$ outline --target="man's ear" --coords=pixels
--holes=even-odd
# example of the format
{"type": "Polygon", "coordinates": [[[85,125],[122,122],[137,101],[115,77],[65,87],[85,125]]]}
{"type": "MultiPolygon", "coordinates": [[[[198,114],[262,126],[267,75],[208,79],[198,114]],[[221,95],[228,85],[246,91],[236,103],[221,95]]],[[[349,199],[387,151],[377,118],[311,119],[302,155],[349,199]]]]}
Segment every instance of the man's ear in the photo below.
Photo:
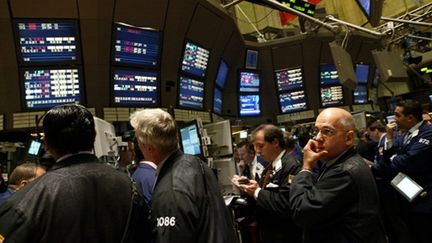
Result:
{"type": "Polygon", "coordinates": [[[49,146],[45,137],[41,137],[43,138],[41,139],[43,142],[45,151],[48,151],[49,150],[49,146]]]}
{"type": "Polygon", "coordinates": [[[347,145],[351,145],[354,144],[355,132],[352,130],[351,130],[347,132],[346,135],[346,139],[347,145]]]}

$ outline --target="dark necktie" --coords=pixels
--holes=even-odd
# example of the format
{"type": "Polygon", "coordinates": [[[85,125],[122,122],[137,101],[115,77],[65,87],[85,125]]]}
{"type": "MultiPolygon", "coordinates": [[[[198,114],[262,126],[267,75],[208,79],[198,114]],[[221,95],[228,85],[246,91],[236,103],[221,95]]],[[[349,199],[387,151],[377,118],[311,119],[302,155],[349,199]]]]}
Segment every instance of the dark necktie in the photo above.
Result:
{"type": "Polygon", "coordinates": [[[272,177],[273,169],[273,168],[271,164],[270,164],[265,172],[265,174],[262,180],[261,179],[261,183],[260,187],[262,188],[265,188],[270,181],[271,175],[272,177]]]}

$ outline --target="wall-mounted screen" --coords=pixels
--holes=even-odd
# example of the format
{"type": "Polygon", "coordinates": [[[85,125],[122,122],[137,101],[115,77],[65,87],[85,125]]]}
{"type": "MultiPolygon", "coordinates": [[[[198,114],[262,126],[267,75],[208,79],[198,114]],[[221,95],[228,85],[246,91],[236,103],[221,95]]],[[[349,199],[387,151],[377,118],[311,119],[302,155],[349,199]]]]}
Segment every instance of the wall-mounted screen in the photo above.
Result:
{"type": "Polygon", "coordinates": [[[336,85],[340,84],[339,77],[336,67],[334,64],[324,64],[320,66],[320,81],[321,85],[336,85]]]}
{"type": "Polygon", "coordinates": [[[242,92],[259,92],[260,86],[260,73],[255,71],[249,70],[243,70],[239,72],[239,91],[242,92]]]}
{"type": "Polygon", "coordinates": [[[321,87],[321,105],[322,107],[333,106],[343,105],[343,95],[342,86],[334,86],[330,87],[321,87]]]}
{"type": "Polygon", "coordinates": [[[247,49],[246,51],[245,68],[248,69],[255,69],[257,68],[258,56],[258,51],[254,50],[247,49]]]}
{"type": "Polygon", "coordinates": [[[305,93],[302,89],[298,91],[294,91],[286,93],[283,93],[279,94],[279,98],[280,108],[282,113],[286,113],[298,111],[306,110],[307,108],[305,93]]]}
{"type": "Polygon", "coordinates": [[[19,61],[22,64],[50,64],[67,63],[71,64],[80,62],[80,55],[79,32],[77,21],[73,20],[15,20],[14,23],[19,61]]]}
{"type": "Polygon", "coordinates": [[[356,78],[359,85],[365,85],[368,83],[369,69],[369,65],[365,64],[356,64],[355,73],[356,71],[356,78]]]}
{"type": "Polygon", "coordinates": [[[114,63],[132,65],[152,67],[157,67],[159,64],[161,40],[161,34],[160,32],[150,28],[132,26],[122,23],[114,23],[113,46],[113,54],[112,54],[114,63]]]}
{"type": "Polygon", "coordinates": [[[221,113],[222,115],[222,92],[219,88],[215,88],[214,90],[213,103],[213,112],[220,115],[221,113]]]}
{"type": "Polygon", "coordinates": [[[381,0],[356,0],[361,9],[369,21],[371,25],[375,27],[379,25],[382,12],[383,2],[385,1],[381,0]]]}
{"type": "Polygon", "coordinates": [[[24,68],[20,70],[20,78],[23,89],[22,90],[23,103],[24,109],[48,109],[60,104],[75,103],[82,103],[81,97],[82,93],[81,89],[82,85],[82,74],[80,68],[24,68]]]}
{"type": "Polygon", "coordinates": [[[180,136],[180,144],[182,149],[185,154],[196,155],[200,155],[202,154],[201,143],[201,136],[199,130],[199,128],[196,121],[191,121],[193,122],[188,123],[183,126],[181,126],[179,130],[180,136]]]}
{"type": "Polygon", "coordinates": [[[275,74],[279,93],[280,92],[294,90],[302,89],[304,84],[303,83],[303,77],[302,68],[298,67],[296,68],[290,68],[278,70],[275,71],[275,74]]]}
{"type": "Polygon", "coordinates": [[[428,96],[429,98],[430,103],[432,103],[432,94],[428,96]]]}
{"type": "Polygon", "coordinates": [[[225,82],[226,81],[229,69],[227,64],[226,64],[224,60],[221,59],[218,70],[216,78],[216,82],[215,82],[218,87],[222,89],[224,88],[225,82]]]}
{"type": "Polygon", "coordinates": [[[112,101],[114,105],[141,106],[157,106],[159,103],[159,75],[157,71],[147,71],[135,69],[113,68],[111,80],[112,80],[112,101]]]}
{"type": "Polygon", "coordinates": [[[353,91],[353,98],[354,104],[364,104],[368,103],[368,90],[366,85],[358,85],[353,91]]]}
{"type": "Polygon", "coordinates": [[[182,63],[181,68],[182,71],[188,74],[193,75],[200,78],[205,78],[209,59],[210,51],[192,42],[187,41],[185,45],[182,63]]]}
{"type": "Polygon", "coordinates": [[[196,109],[203,109],[204,93],[204,83],[200,81],[190,78],[184,76],[180,76],[179,81],[179,105],[180,107],[196,109]]]}
{"type": "Polygon", "coordinates": [[[246,95],[244,94],[240,94],[239,97],[239,104],[240,116],[258,116],[261,114],[260,105],[260,96],[257,94],[250,94],[246,95]]]}

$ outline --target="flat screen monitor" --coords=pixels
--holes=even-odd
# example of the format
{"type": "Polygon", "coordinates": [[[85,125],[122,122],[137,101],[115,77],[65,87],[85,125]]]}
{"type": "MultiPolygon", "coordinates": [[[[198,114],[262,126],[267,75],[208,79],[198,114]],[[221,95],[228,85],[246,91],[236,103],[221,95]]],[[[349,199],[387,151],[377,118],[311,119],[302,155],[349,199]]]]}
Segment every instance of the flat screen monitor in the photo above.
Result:
{"type": "Polygon", "coordinates": [[[381,16],[382,14],[383,0],[356,0],[359,6],[369,21],[371,25],[375,27],[379,25],[381,16]]]}
{"type": "Polygon", "coordinates": [[[185,73],[199,78],[203,78],[206,76],[206,72],[209,60],[210,50],[200,46],[197,44],[190,41],[187,41],[185,45],[183,57],[182,61],[181,70],[185,73]]]}
{"type": "Polygon", "coordinates": [[[239,110],[240,116],[257,116],[261,115],[260,104],[260,96],[257,94],[240,94],[239,97],[239,110]]]}
{"type": "Polygon", "coordinates": [[[217,87],[214,89],[213,104],[213,112],[220,115],[222,114],[222,91],[218,88],[217,87]]]}
{"type": "Polygon", "coordinates": [[[429,97],[429,102],[432,103],[432,94],[431,94],[427,97],[429,97]]]}
{"type": "Polygon", "coordinates": [[[206,130],[207,136],[209,136],[212,144],[208,146],[210,155],[213,157],[219,157],[223,156],[232,155],[233,151],[232,146],[232,140],[231,125],[229,120],[225,120],[223,121],[206,124],[202,127],[206,130]]]}
{"type": "Polygon", "coordinates": [[[364,104],[368,103],[368,90],[366,85],[358,85],[353,91],[353,98],[354,104],[364,104]]]}
{"type": "Polygon", "coordinates": [[[257,68],[258,56],[258,51],[254,50],[247,49],[246,52],[245,68],[248,69],[255,69],[257,68]]]}
{"type": "Polygon", "coordinates": [[[340,84],[339,77],[336,67],[334,64],[324,64],[320,66],[320,81],[321,85],[338,85],[340,84]]]}
{"type": "Polygon", "coordinates": [[[180,76],[179,81],[179,106],[185,108],[189,108],[202,110],[203,108],[204,94],[204,83],[200,81],[187,77],[183,76],[180,76]]]}
{"type": "Polygon", "coordinates": [[[116,68],[118,67],[112,69],[112,101],[114,105],[125,106],[156,107],[159,103],[159,73],[156,71],[149,71],[137,69],[116,68]]]}
{"type": "Polygon", "coordinates": [[[161,45],[161,32],[150,28],[138,27],[122,23],[115,23],[114,26],[112,55],[114,64],[122,64],[149,67],[156,67],[159,65],[161,45]]]}
{"type": "Polygon", "coordinates": [[[298,67],[294,68],[290,68],[278,70],[275,71],[275,73],[278,89],[279,92],[295,90],[301,89],[304,87],[303,80],[303,76],[302,69],[301,67],[298,67]]]}
{"type": "Polygon", "coordinates": [[[373,85],[374,87],[378,87],[380,80],[380,75],[379,70],[377,67],[375,70],[375,73],[373,81],[373,85]]]}
{"type": "Polygon", "coordinates": [[[321,87],[321,103],[322,107],[334,106],[343,105],[343,93],[342,86],[333,86],[329,87],[321,87]]]}
{"type": "Polygon", "coordinates": [[[221,59],[218,70],[216,78],[216,82],[215,82],[218,87],[222,89],[224,88],[225,82],[226,81],[229,69],[228,66],[225,61],[221,59]]]}
{"type": "Polygon", "coordinates": [[[77,103],[82,103],[82,84],[83,86],[82,78],[83,76],[80,68],[52,68],[43,67],[39,68],[24,68],[20,69],[20,77],[22,88],[23,106],[25,110],[39,110],[49,109],[57,105],[72,103],[79,104],[77,103]]]}
{"type": "Polygon", "coordinates": [[[287,113],[305,110],[307,109],[307,106],[305,94],[304,90],[298,90],[300,91],[295,91],[284,93],[279,94],[279,100],[280,108],[282,113],[287,113]]]}
{"type": "Polygon", "coordinates": [[[41,141],[37,139],[33,140],[31,140],[27,153],[28,156],[32,157],[36,157],[40,155],[44,147],[41,141]]]}
{"type": "Polygon", "coordinates": [[[242,70],[240,71],[239,72],[239,91],[242,92],[259,92],[260,88],[260,73],[256,71],[250,70],[242,70]]]}
{"type": "Polygon", "coordinates": [[[367,85],[368,81],[369,71],[369,65],[365,64],[356,64],[355,73],[356,71],[356,77],[358,85],[367,85]]]}
{"type": "Polygon", "coordinates": [[[14,20],[14,25],[17,47],[19,63],[24,65],[45,64],[57,64],[61,63],[68,64],[75,64],[80,63],[80,50],[78,21],[74,20],[49,20],[34,19],[30,20],[14,20]]]}
{"type": "Polygon", "coordinates": [[[182,149],[185,154],[196,155],[202,155],[201,138],[201,136],[197,122],[195,120],[193,121],[188,123],[180,127],[179,131],[180,135],[180,144],[182,149]]]}

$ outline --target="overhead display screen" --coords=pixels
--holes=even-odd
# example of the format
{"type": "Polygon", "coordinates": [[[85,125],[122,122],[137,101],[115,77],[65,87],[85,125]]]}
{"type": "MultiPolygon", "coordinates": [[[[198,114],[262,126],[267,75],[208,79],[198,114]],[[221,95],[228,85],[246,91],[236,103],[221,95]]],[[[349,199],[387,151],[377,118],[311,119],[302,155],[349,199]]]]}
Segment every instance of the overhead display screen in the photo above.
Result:
{"type": "Polygon", "coordinates": [[[77,63],[79,60],[79,45],[78,26],[76,21],[65,20],[61,21],[43,21],[39,20],[23,21],[19,20],[14,22],[20,58],[19,59],[20,63],[25,64],[31,64],[38,63],[45,64],[62,62],[67,63],[77,63]]]}
{"type": "Polygon", "coordinates": [[[257,68],[258,56],[258,51],[254,50],[249,50],[249,48],[246,52],[245,68],[250,69],[255,69],[257,68]]]}
{"type": "Polygon", "coordinates": [[[183,151],[186,154],[196,155],[200,155],[202,153],[201,150],[201,138],[198,126],[195,120],[191,123],[185,126],[180,128],[180,140],[183,151]]]}
{"type": "Polygon", "coordinates": [[[60,104],[75,103],[81,103],[80,93],[81,87],[81,80],[82,76],[81,71],[77,68],[25,68],[20,70],[21,75],[20,76],[23,86],[24,108],[27,109],[48,109],[60,104]]]}
{"type": "Polygon", "coordinates": [[[282,113],[286,113],[298,111],[306,110],[307,108],[305,93],[303,90],[299,90],[301,91],[296,91],[285,93],[279,94],[279,98],[281,111],[282,113]]]}
{"type": "Polygon", "coordinates": [[[340,84],[339,77],[336,67],[332,64],[325,64],[320,66],[320,79],[321,85],[336,85],[340,84]]]}
{"type": "Polygon", "coordinates": [[[158,72],[154,71],[147,71],[127,69],[117,68],[113,69],[112,76],[112,87],[113,101],[115,105],[124,105],[147,106],[157,106],[159,98],[159,83],[158,72]]]}
{"type": "Polygon", "coordinates": [[[363,85],[358,85],[353,91],[353,95],[354,103],[357,104],[364,104],[368,103],[368,93],[367,86],[363,85]]]}
{"type": "Polygon", "coordinates": [[[322,107],[332,106],[336,106],[344,104],[343,103],[343,95],[342,86],[333,86],[331,87],[322,87],[321,90],[321,103],[322,107]]]}
{"type": "Polygon", "coordinates": [[[213,112],[217,114],[221,114],[222,112],[222,91],[217,88],[214,89],[213,106],[213,112]]]}
{"type": "Polygon", "coordinates": [[[182,76],[180,76],[179,89],[179,106],[187,108],[199,109],[203,109],[204,91],[204,83],[200,81],[189,78],[182,76]]]}
{"type": "Polygon", "coordinates": [[[221,59],[217,74],[216,79],[216,84],[219,88],[223,89],[225,84],[226,79],[228,74],[228,65],[221,59]]]}
{"type": "Polygon", "coordinates": [[[181,68],[182,71],[188,74],[193,75],[200,78],[204,78],[206,74],[206,71],[209,59],[210,51],[194,43],[187,41],[185,45],[183,58],[181,68]]]}
{"type": "Polygon", "coordinates": [[[368,82],[369,69],[369,65],[363,64],[356,64],[356,68],[355,69],[356,73],[356,77],[358,84],[365,84],[365,86],[368,82]]]}
{"type": "Polygon", "coordinates": [[[249,95],[239,95],[239,98],[240,116],[258,116],[261,114],[260,105],[260,98],[258,94],[251,94],[249,95]]]}
{"type": "Polygon", "coordinates": [[[239,76],[239,91],[242,92],[258,92],[260,87],[260,75],[258,72],[250,71],[240,71],[239,76]]]}
{"type": "Polygon", "coordinates": [[[114,38],[113,59],[115,63],[136,65],[141,66],[156,67],[159,65],[161,34],[160,32],[150,28],[141,27],[137,27],[121,23],[114,24],[115,29],[114,34],[114,38]]]}
{"type": "Polygon", "coordinates": [[[276,70],[275,73],[278,89],[279,92],[286,91],[302,89],[304,87],[302,70],[299,66],[298,68],[289,68],[280,70],[276,70]]]}

